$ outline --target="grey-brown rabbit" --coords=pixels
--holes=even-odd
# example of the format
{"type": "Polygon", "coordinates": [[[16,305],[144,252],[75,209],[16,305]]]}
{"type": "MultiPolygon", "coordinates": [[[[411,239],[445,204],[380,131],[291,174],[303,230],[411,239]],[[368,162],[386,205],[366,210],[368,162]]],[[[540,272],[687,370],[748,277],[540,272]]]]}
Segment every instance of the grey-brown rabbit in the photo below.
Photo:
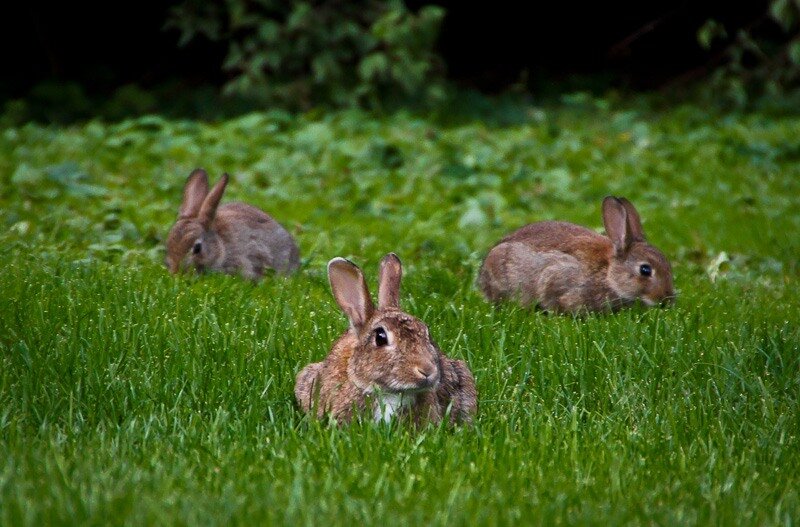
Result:
{"type": "Polygon", "coordinates": [[[671,302],[675,296],[670,264],[662,253],[646,241],[638,213],[628,199],[609,197],[604,198],[602,209],[607,237],[575,224],[556,221],[545,221],[527,225],[507,236],[488,252],[480,271],[478,284],[488,300],[495,302],[505,299],[515,299],[523,305],[535,304],[543,309],[559,312],[601,311],[614,310],[631,305],[638,300],[649,306],[671,302]]]}
{"type": "Polygon", "coordinates": [[[402,272],[401,262],[395,254],[389,253],[381,261],[377,310],[373,305],[363,274],[355,264],[342,258],[333,258],[328,265],[329,280],[335,299],[348,318],[351,326],[335,343],[325,361],[309,364],[297,375],[295,395],[301,409],[318,417],[329,414],[339,423],[349,422],[355,414],[377,421],[389,421],[395,417],[409,420],[416,424],[441,421],[449,413],[450,423],[470,422],[477,410],[477,396],[474,379],[465,362],[445,357],[431,338],[426,324],[399,309],[399,295],[402,272]]]}
{"type": "Polygon", "coordinates": [[[230,177],[225,173],[210,191],[206,171],[196,168],[186,182],[178,219],[168,235],[166,246],[167,252],[166,262],[170,272],[175,273],[188,263],[199,271],[210,270],[231,274],[238,273],[247,278],[254,280],[260,279],[268,267],[282,273],[294,272],[299,266],[299,250],[291,234],[266,213],[253,206],[236,202],[218,206],[230,177]]]}

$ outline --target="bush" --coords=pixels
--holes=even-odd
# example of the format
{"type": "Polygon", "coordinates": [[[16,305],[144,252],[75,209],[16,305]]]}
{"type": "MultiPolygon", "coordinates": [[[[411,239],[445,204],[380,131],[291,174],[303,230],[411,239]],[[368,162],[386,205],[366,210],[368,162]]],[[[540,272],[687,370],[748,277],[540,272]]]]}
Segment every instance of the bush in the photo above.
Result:
{"type": "Polygon", "coordinates": [[[746,27],[731,35],[723,24],[714,19],[708,20],[698,31],[697,38],[701,46],[708,50],[722,48],[718,55],[721,65],[712,73],[710,86],[717,97],[721,94],[725,101],[736,106],[743,106],[757,98],[781,96],[797,88],[800,80],[800,3],[796,0],[770,0],[766,11],[746,27]]]}
{"type": "Polygon", "coordinates": [[[253,96],[289,107],[305,109],[317,104],[375,106],[397,97],[429,101],[442,96],[442,62],[432,50],[445,12],[441,7],[427,6],[413,14],[400,0],[349,2],[330,0],[257,0],[227,0],[221,5],[200,0],[186,0],[171,11],[168,25],[181,31],[180,45],[184,45],[200,37],[228,43],[227,57],[221,67],[232,75],[224,93],[253,96]]]}

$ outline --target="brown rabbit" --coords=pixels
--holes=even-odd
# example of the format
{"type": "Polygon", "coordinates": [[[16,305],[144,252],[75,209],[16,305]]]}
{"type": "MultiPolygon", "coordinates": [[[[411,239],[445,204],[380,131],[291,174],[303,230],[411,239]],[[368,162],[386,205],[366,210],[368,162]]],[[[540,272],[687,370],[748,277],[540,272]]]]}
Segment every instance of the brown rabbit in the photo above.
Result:
{"type": "Polygon", "coordinates": [[[230,176],[224,174],[209,193],[208,176],[204,170],[196,169],[190,174],[184,189],[183,200],[177,221],[168,235],[166,246],[167,252],[166,263],[171,273],[176,273],[186,264],[191,264],[199,271],[212,270],[230,274],[239,273],[248,279],[259,280],[267,267],[282,273],[292,272],[299,267],[299,250],[292,236],[277,222],[258,208],[242,203],[219,204],[230,176]]]}
{"type": "Polygon", "coordinates": [[[674,298],[673,282],[670,264],[660,251],[646,242],[638,213],[628,199],[609,197],[604,198],[602,209],[607,237],[580,226],[565,222],[545,221],[527,225],[509,235],[489,251],[483,263],[479,276],[479,285],[488,300],[495,302],[511,297],[524,305],[536,304],[542,309],[560,312],[599,311],[614,310],[631,305],[638,300],[649,306],[671,302],[674,298]]]}
{"type": "Polygon", "coordinates": [[[473,376],[464,361],[451,359],[443,355],[431,338],[426,324],[399,309],[399,294],[402,271],[401,262],[393,252],[382,258],[379,281],[378,308],[374,308],[364,277],[359,267],[344,258],[333,258],[328,265],[329,280],[335,299],[350,321],[351,327],[335,342],[325,361],[308,365],[297,376],[295,395],[301,409],[321,417],[329,413],[339,423],[349,422],[356,415],[387,422],[395,416],[420,424],[427,422],[439,422],[449,413],[451,423],[471,421],[477,409],[477,395],[473,376]]]}

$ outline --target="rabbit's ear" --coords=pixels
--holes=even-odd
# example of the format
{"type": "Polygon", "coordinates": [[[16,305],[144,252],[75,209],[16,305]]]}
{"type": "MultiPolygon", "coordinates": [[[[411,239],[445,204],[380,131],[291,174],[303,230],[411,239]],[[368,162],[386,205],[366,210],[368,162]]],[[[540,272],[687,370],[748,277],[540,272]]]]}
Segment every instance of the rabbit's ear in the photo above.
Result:
{"type": "Polygon", "coordinates": [[[624,197],[620,197],[619,200],[625,209],[627,217],[627,223],[628,231],[632,241],[642,242],[646,240],[641,223],[640,216],[631,202],[624,197]]]}
{"type": "Polygon", "coordinates": [[[214,219],[217,208],[220,202],[229,178],[228,174],[223,174],[220,180],[213,187],[204,200],[200,209],[198,216],[201,223],[204,227],[208,228],[214,219]]]}
{"type": "Polygon", "coordinates": [[[379,309],[394,308],[399,308],[400,284],[402,276],[402,266],[401,262],[395,253],[389,253],[381,260],[380,269],[378,295],[378,305],[379,309]]]}
{"type": "Polygon", "coordinates": [[[198,168],[193,171],[188,178],[184,188],[183,201],[179,210],[179,219],[187,219],[197,217],[202,204],[208,193],[208,177],[205,170],[198,168]]]}
{"type": "Polygon", "coordinates": [[[374,311],[374,307],[363,275],[359,267],[344,258],[337,257],[328,262],[328,273],[332,291],[337,303],[347,316],[354,328],[359,329],[370,319],[374,311]]]}
{"type": "Polygon", "coordinates": [[[626,252],[632,240],[629,234],[626,209],[618,199],[609,195],[603,201],[602,207],[604,224],[606,233],[613,243],[616,255],[620,255],[626,252]]]}

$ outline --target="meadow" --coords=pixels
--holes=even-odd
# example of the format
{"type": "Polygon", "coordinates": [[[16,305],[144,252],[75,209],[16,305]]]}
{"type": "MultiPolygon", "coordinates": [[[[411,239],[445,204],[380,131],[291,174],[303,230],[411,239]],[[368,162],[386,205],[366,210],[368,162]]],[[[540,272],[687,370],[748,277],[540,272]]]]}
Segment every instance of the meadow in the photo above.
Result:
{"type": "Polygon", "coordinates": [[[146,117],[114,123],[94,121],[67,126],[0,127],[0,439],[0,525],[256,524],[329,525],[508,525],[796,525],[800,519],[800,151],[800,116],[767,112],[723,113],[690,104],[661,109],[645,102],[626,104],[577,96],[550,107],[519,106],[494,118],[370,114],[354,110],[294,115],[272,111],[211,123],[146,117]],[[297,409],[292,392],[296,373],[310,361],[321,360],[348,323],[330,295],[324,264],[335,255],[350,258],[363,268],[374,294],[379,259],[394,250],[405,266],[401,305],[427,323],[444,353],[467,360],[478,382],[479,412],[474,427],[409,429],[361,422],[343,428],[305,418],[297,409]],[[571,318],[486,303],[474,286],[481,259],[497,239],[528,221],[562,219],[601,229],[600,202],[608,194],[626,196],[639,208],[649,240],[671,259],[679,298],[674,307],[571,318]],[[269,276],[259,285],[229,275],[170,276],[164,266],[163,239],[176,216],[184,179],[200,165],[215,179],[225,170],[232,176],[224,201],[244,200],[264,208],[296,236],[302,252],[302,270],[292,277],[269,276]]]}

